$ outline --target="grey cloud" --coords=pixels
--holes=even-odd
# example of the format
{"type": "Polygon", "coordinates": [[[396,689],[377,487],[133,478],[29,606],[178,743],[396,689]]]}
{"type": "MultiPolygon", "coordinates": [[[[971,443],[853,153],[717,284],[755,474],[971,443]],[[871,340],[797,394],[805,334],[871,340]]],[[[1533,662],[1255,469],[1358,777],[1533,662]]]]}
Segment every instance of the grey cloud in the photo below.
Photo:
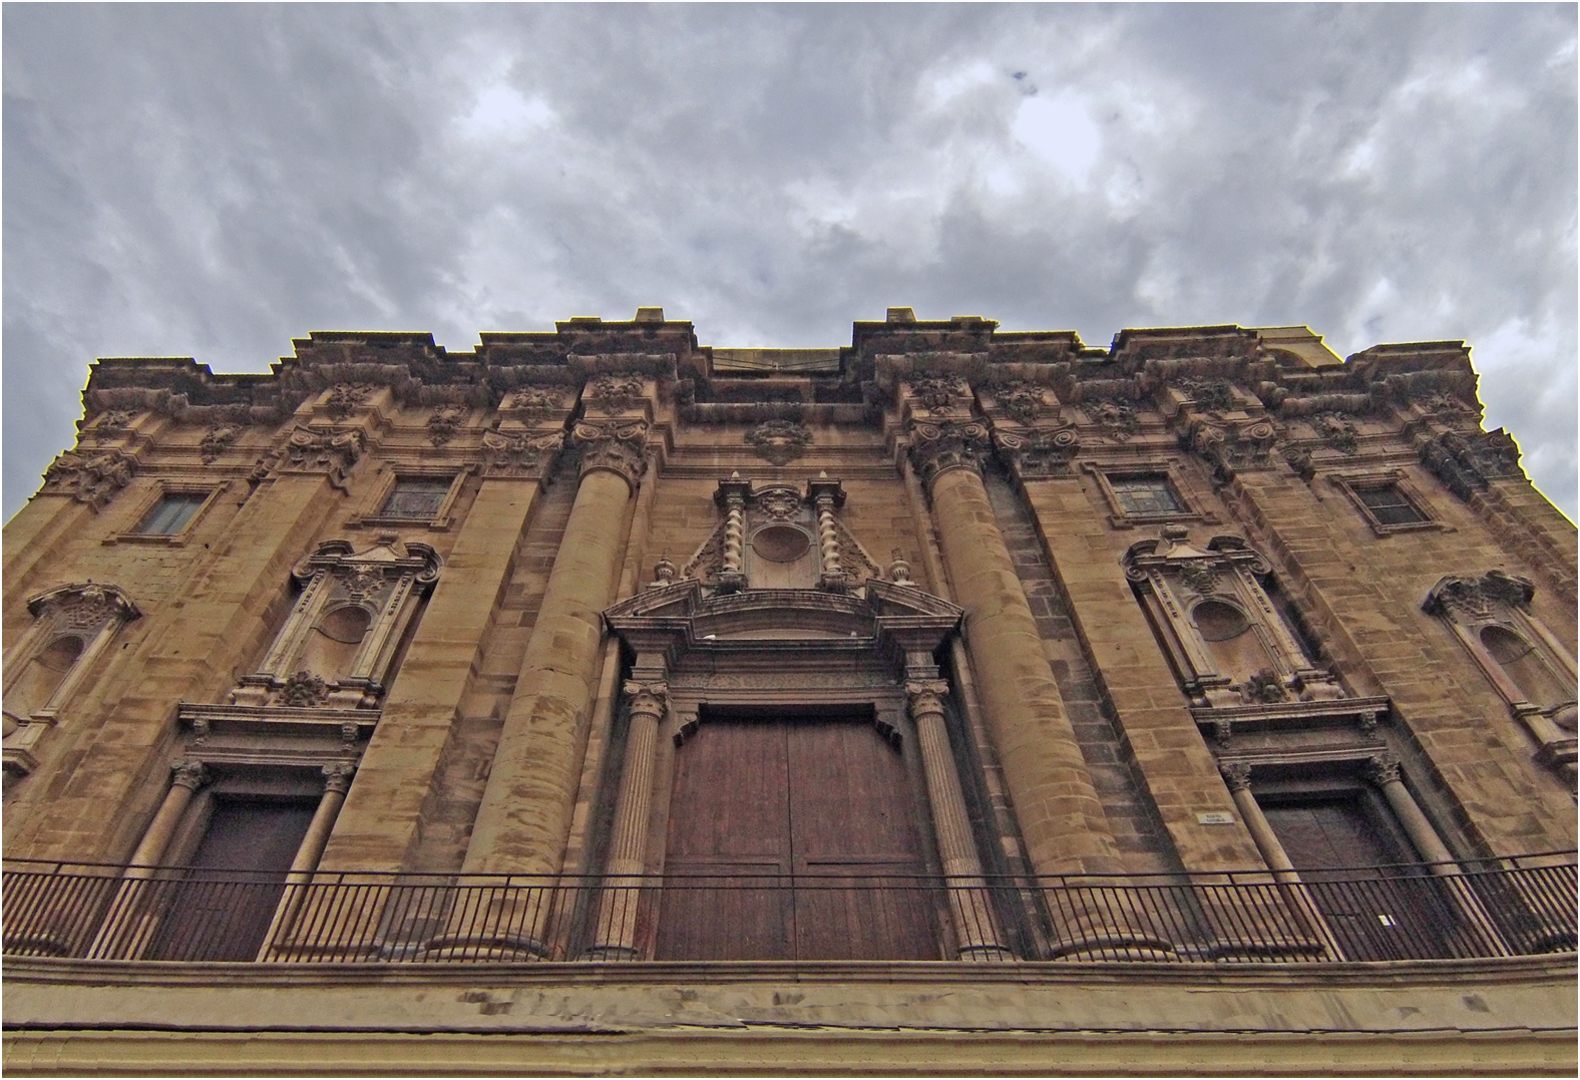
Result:
{"type": "Polygon", "coordinates": [[[1570,6],[551,6],[9,7],[5,10],[5,510],[14,512],[53,453],[67,445],[87,362],[96,354],[192,354],[222,370],[259,370],[309,328],[425,329],[464,349],[479,330],[535,328],[571,314],[617,315],[658,303],[717,344],[824,345],[848,341],[849,322],[907,302],[926,315],[981,313],[1016,328],[1073,328],[1098,344],[1126,325],[1308,323],[1344,353],[1384,340],[1466,338],[1475,346],[1490,423],[1511,427],[1539,484],[1573,515],[1576,489],[1575,30],[1570,6]],[[1073,101],[1088,110],[1101,142],[1083,185],[1015,140],[1013,120],[1031,85],[1040,101],[1073,101]],[[499,83],[546,109],[532,126],[478,137],[461,123],[483,92],[499,83]]]}

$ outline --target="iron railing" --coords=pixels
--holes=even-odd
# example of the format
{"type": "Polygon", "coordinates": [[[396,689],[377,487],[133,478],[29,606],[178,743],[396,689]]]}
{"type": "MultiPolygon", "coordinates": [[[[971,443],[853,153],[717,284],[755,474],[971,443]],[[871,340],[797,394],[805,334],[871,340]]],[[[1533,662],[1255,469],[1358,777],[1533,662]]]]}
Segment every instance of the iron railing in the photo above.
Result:
{"type": "Polygon", "coordinates": [[[949,879],[935,876],[779,873],[597,877],[320,872],[294,879],[240,872],[6,860],[1,894],[4,955],[116,960],[377,963],[614,960],[890,960],[927,959],[1121,961],[1246,964],[1489,958],[1572,951],[1576,946],[1577,867],[1573,854],[1550,853],[1474,863],[1331,869],[1276,876],[1269,872],[1032,878],[949,879]]]}

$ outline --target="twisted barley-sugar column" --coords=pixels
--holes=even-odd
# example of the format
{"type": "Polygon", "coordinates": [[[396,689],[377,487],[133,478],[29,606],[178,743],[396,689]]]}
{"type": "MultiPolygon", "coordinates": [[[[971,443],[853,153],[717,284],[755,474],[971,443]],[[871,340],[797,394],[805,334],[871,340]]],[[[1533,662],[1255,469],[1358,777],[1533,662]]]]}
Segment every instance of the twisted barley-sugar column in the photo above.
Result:
{"type": "MultiPolygon", "coordinates": [[[[577,494],[520,670],[462,868],[465,873],[552,875],[559,870],[571,820],[602,642],[601,613],[614,589],[623,551],[626,508],[643,462],[644,422],[577,423],[573,435],[583,451],[577,494]]],[[[540,913],[519,920],[520,912],[495,905],[495,915],[484,920],[503,950],[536,950],[543,937],[541,893],[533,893],[531,902],[540,913]]],[[[476,936],[462,927],[465,938],[476,936]]]]}

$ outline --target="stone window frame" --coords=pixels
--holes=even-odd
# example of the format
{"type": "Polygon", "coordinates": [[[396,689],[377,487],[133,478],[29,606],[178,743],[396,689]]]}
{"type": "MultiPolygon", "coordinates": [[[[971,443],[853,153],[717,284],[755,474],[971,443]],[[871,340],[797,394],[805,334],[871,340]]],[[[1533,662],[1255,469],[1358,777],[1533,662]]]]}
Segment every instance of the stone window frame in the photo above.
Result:
{"type": "Polygon", "coordinates": [[[1173,462],[1165,459],[1106,464],[1086,461],[1081,467],[1092,476],[1109,508],[1109,522],[1114,529],[1126,529],[1142,525],[1204,521],[1207,517],[1177,477],[1173,462]],[[1176,501],[1183,509],[1177,512],[1134,514],[1127,512],[1111,481],[1140,478],[1163,480],[1176,501]]]}
{"type": "Polygon", "coordinates": [[[129,518],[130,524],[125,530],[113,533],[102,542],[108,545],[126,542],[181,547],[190,540],[221,494],[229,487],[228,483],[213,483],[176,478],[155,480],[152,491],[136,504],[129,518]],[[171,495],[193,495],[204,496],[203,502],[179,531],[172,533],[145,533],[138,530],[143,521],[164,498],[171,495]]]}
{"type": "MultiPolygon", "coordinates": [[[[1527,644],[1555,681],[1574,686],[1580,666],[1546,625],[1529,611],[1528,605],[1536,590],[1531,581],[1495,569],[1481,576],[1447,575],[1434,584],[1421,608],[1445,625],[1475,662],[1507,706],[1511,716],[1529,731],[1540,747],[1542,760],[1567,772],[1572,779],[1580,753],[1580,741],[1575,734],[1566,734],[1553,717],[1566,703],[1546,707],[1531,700],[1486,648],[1481,635],[1485,629],[1496,626],[1514,635],[1527,644]]],[[[1571,702],[1566,705],[1572,717],[1576,705],[1571,702]]]]}
{"type": "Polygon", "coordinates": [[[1342,491],[1377,536],[1384,537],[1397,533],[1426,530],[1443,530],[1445,526],[1422,493],[1411,484],[1402,469],[1380,471],[1332,473],[1328,475],[1328,480],[1342,491]],[[1420,517],[1419,521],[1394,524],[1387,524],[1380,521],[1358,492],[1392,487],[1397,491],[1420,517]]]}
{"type": "Polygon", "coordinates": [[[391,462],[387,473],[374,486],[357,511],[347,520],[348,527],[410,528],[424,527],[432,531],[445,531],[452,525],[454,510],[468,478],[475,470],[475,466],[447,465],[405,465],[391,462]],[[450,479],[450,487],[433,518],[416,518],[381,515],[381,511],[401,480],[450,479]]]}
{"type": "Polygon", "coordinates": [[[27,605],[35,620],[5,654],[3,666],[7,684],[27,670],[32,661],[62,637],[73,636],[81,641],[83,647],[44,703],[24,717],[7,718],[8,728],[13,718],[18,726],[4,735],[4,771],[9,776],[27,775],[37,763],[32,751],[46,729],[57,725],[60,712],[66,707],[90,671],[94,669],[112,641],[127,624],[141,616],[141,611],[124,591],[115,586],[89,582],[62,585],[33,597],[27,605]],[[73,598],[85,598],[101,607],[101,612],[73,615],[73,598]]]}

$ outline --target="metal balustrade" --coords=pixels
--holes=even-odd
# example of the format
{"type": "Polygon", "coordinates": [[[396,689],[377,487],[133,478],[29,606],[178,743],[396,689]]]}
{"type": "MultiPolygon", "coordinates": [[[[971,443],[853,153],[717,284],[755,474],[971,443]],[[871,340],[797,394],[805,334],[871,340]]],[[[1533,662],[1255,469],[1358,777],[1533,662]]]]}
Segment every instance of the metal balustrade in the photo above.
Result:
{"type": "Polygon", "coordinates": [[[1572,951],[1576,948],[1577,868],[1573,854],[1551,853],[1471,863],[1311,870],[1278,881],[1270,872],[950,880],[935,876],[779,873],[598,877],[319,872],[297,881],[243,872],[6,860],[3,878],[3,955],[107,960],[308,963],[465,963],[506,961],[983,960],[1151,961],[1184,964],[1327,964],[1351,961],[1488,958],[1572,951]]]}

